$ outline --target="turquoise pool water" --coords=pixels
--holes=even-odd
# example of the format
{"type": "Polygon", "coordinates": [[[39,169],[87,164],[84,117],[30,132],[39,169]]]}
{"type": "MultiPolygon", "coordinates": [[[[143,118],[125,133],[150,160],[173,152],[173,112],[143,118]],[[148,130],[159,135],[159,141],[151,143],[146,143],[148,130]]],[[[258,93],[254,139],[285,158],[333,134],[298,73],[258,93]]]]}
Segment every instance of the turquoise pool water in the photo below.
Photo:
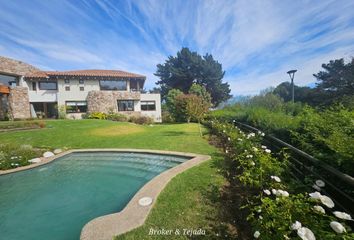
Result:
{"type": "Polygon", "coordinates": [[[134,153],[102,152],[87,153],[74,153],[61,157],[49,164],[29,170],[0,176],[0,239],[13,240],[64,240],[79,239],[82,227],[91,220],[97,217],[122,210],[139,189],[154,176],[187,160],[189,158],[165,155],[134,153]]]}

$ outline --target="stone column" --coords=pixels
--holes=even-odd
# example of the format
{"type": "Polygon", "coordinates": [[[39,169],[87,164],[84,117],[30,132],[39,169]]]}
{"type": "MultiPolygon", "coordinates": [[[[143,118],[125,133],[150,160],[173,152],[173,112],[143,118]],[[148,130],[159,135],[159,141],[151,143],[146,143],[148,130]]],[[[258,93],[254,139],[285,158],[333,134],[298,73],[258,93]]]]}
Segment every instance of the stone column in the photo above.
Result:
{"type": "Polygon", "coordinates": [[[9,107],[10,113],[13,119],[22,119],[31,118],[30,109],[29,99],[28,88],[24,87],[18,87],[20,86],[12,88],[11,88],[8,100],[9,107]]]}

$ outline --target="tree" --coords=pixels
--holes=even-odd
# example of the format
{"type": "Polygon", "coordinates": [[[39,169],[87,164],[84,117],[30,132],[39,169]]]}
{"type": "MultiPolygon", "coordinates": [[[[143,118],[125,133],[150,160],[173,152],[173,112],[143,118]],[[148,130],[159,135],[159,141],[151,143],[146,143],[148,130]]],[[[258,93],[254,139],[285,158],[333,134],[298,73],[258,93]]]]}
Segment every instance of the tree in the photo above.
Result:
{"type": "Polygon", "coordinates": [[[155,87],[153,89],[149,90],[149,93],[152,94],[160,94],[161,92],[161,88],[155,87]]]}
{"type": "Polygon", "coordinates": [[[166,104],[165,104],[168,111],[171,115],[174,120],[177,121],[183,121],[184,116],[180,116],[180,112],[177,112],[176,105],[176,100],[177,96],[182,95],[183,95],[183,92],[177,89],[171,89],[168,93],[166,97],[166,104]]]}
{"type": "Polygon", "coordinates": [[[204,86],[194,83],[193,83],[189,90],[189,94],[193,94],[200,97],[204,101],[203,104],[208,106],[208,109],[211,105],[211,96],[209,92],[208,92],[204,86]]]}
{"type": "Polygon", "coordinates": [[[326,98],[324,99],[328,102],[336,102],[340,101],[344,98],[353,97],[354,89],[354,59],[353,57],[349,63],[345,63],[343,58],[335,60],[331,60],[328,64],[322,64],[323,71],[321,71],[314,75],[320,83],[317,83],[316,89],[326,94],[326,98]]]}
{"type": "MultiPolygon", "coordinates": [[[[302,87],[295,85],[294,86],[294,98],[296,102],[300,102],[307,103],[311,105],[313,105],[314,101],[313,97],[314,97],[315,90],[310,88],[311,87],[302,87]]],[[[280,97],[286,102],[292,101],[292,97],[291,92],[292,87],[290,82],[283,82],[277,86],[272,92],[276,95],[280,97]]]]}
{"type": "Polygon", "coordinates": [[[202,57],[197,52],[192,52],[187,48],[182,48],[181,51],[177,52],[177,57],[169,56],[165,63],[157,65],[157,70],[155,74],[161,79],[155,83],[161,87],[161,94],[164,99],[172,88],[178,89],[187,94],[193,83],[195,83],[204,86],[211,96],[211,103],[216,106],[220,103],[227,100],[231,97],[230,92],[229,84],[221,82],[225,72],[222,69],[222,65],[213,59],[212,55],[208,54],[202,57]]]}

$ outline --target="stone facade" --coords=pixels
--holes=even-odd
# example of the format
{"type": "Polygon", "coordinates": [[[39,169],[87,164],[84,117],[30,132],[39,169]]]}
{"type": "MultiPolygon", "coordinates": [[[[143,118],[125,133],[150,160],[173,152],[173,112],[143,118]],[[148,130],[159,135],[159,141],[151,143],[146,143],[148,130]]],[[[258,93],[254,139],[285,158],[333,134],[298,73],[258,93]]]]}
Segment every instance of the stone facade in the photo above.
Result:
{"type": "Polygon", "coordinates": [[[24,76],[30,73],[40,71],[39,69],[29,64],[16,60],[0,56],[0,73],[11,74],[19,76],[24,76]]]}
{"type": "Polygon", "coordinates": [[[7,94],[1,94],[0,92],[0,120],[2,120],[6,119],[6,117],[8,109],[7,98],[7,94]]]}
{"type": "Polygon", "coordinates": [[[28,89],[25,87],[15,87],[10,90],[10,93],[8,99],[9,108],[10,116],[14,119],[24,119],[29,118],[31,117],[30,110],[29,98],[28,89]]]}
{"type": "Polygon", "coordinates": [[[127,92],[109,91],[105,91],[93,90],[95,91],[90,91],[87,96],[87,99],[88,113],[97,112],[102,112],[107,113],[111,111],[116,112],[118,111],[117,106],[117,100],[140,100],[140,92],[127,92]]]}

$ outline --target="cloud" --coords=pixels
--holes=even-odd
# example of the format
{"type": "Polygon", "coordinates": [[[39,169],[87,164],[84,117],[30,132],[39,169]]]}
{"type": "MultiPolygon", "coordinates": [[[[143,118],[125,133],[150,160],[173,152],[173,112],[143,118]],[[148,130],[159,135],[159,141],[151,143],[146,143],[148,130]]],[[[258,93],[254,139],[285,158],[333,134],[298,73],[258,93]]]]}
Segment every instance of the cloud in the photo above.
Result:
{"type": "Polygon", "coordinates": [[[311,75],[320,69],[321,64],[333,59],[354,55],[354,14],[354,2],[342,0],[326,0],[315,2],[309,0],[293,1],[275,1],[219,0],[167,1],[155,0],[137,1],[89,0],[75,1],[42,1],[38,0],[30,1],[15,0],[3,2],[0,12],[0,54],[20,59],[38,66],[57,70],[90,68],[117,69],[140,73],[148,76],[147,88],[152,88],[157,79],[153,74],[156,70],[156,64],[161,63],[170,55],[175,55],[184,45],[202,54],[211,53],[223,66],[226,71],[225,80],[231,84],[233,94],[255,94],[260,90],[287,80],[285,72],[291,68],[297,68],[296,83],[305,85],[314,81],[311,75]]]}

